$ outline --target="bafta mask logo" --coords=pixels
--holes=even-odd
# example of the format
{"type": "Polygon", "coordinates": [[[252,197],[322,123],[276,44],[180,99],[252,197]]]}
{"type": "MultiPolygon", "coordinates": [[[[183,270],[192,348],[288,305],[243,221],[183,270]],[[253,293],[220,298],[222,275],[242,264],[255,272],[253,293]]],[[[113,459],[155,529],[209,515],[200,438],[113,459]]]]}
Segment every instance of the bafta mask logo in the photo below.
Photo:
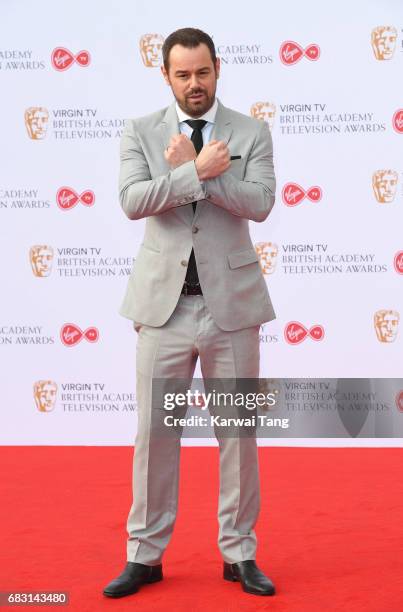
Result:
{"type": "Polygon", "coordinates": [[[403,109],[398,109],[394,114],[392,120],[392,124],[395,131],[400,134],[403,134],[403,109]]]}
{"type": "Polygon", "coordinates": [[[48,125],[49,114],[47,109],[43,107],[31,107],[25,110],[25,123],[28,134],[31,139],[36,140],[45,139],[48,125]]]}
{"type": "Polygon", "coordinates": [[[48,245],[35,245],[30,248],[29,254],[32,270],[36,277],[48,277],[52,271],[52,267],[54,252],[52,247],[48,245]]]}
{"type": "Polygon", "coordinates": [[[371,44],[376,60],[388,60],[393,57],[396,45],[397,35],[397,31],[395,27],[391,26],[378,26],[371,31],[371,44]]]}
{"type": "Polygon", "coordinates": [[[69,323],[63,325],[60,331],[60,338],[63,344],[68,347],[75,346],[84,338],[91,343],[97,342],[99,338],[99,330],[95,327],[89,327],[83,331],[75,324],[69,323]]]}
{"type": "Polygon", "coordinates": [[[399,411],[403,413],[403,390],[402,390],[398,392],[395,399],[396,406],[399,411]]]}
{"type": "Polygon", "coordinates": [[[277,379],[272,379],[260,378],[258,384],[259,390],[258,392],[263,394],[266,398],[266,402],[259,406],[261,411],[266,412],[271,410],[274,411],[278,408],[278,403],[280,400],[282,390],[281,381],[277,379]],[[270,399],[266,396],[270,395],[270,399]]]}
{"type": "Polygon", "coordinates": [[[266,121],[269,125],[270,130],[274,129],[273,128],[276,111],[276,107],[274,103],[270,102],[255,102],[251,107],[250,112],[251,116],[257,119],[266,121]]]}
{"type": "Polygon", "coordinates": [[[48,380],[41,380],[35,382],[33,388],[35,404],[36,404],[38,410],[42,412],[49,412],[53,410],[55,406],[56,399],[57,393],[57,385],[54,381],[48,380]]]}
{"type": "Polygon", "coordinates": [[[90,62],[90,55],[88,51],[83,50],[75,54],[63,47],[58,47],[52,51],[51,57],[51,61],[53,68],[59,71],[63,71],[68,69],[76,62],[79,66],[83,67],[87,67],[90,62]]]}
{"type": "Polygon", "coordinates": [[[260,264],[262,271],[265,275],[271,274],[275,271],[277,260],[278,250],[278,246],[271,242],[259,242],[255,244],[255,249],[257,254],[259,258],[260,264]]]}
{"type": "Polygon", "coordinates": [[[304,57],[311,61],[315,61],[319,59],[320,53],[320,47],[316,44],[312,44],[308,45],[305,49],[294,41],[285,41],[281,46],[279,51],[279,55],[282,63],[288,66],[295,64],[299,61],[304,57]]]}
{"type": "Polygon", "coordinates": [[[394,258],[394,267],[397,273],[399,274],[403,274],[403,251],[398,251],[400,252],[397,252],[394,258]]]}
{"type": "Polygon", "coordinates": [[[389,169],[382,169],[374,172],[372,178],[372,184],[375,197],[379,203],[389,203],[393,201],[396,193],[398,180],[398,174],[396,171],[389,169]]]}
{"type": "Polygon", "coordinates": [[[393,310],[385,310],[387,309],[377,311],[374,316],[374,323],[377,339],[381,342],[386,343],[390,343],[394,342],[397,336],[400,316],[398,312],[393,310]]]}
{"type": "Polygon", "coordinates": [[[286,326],[284,332],[285,339],[289,344],[296,345],[301,343],[308,337],[315,341],[319,341],[323,340],[324,336],[324,329],[322,325],[318,324],[314,325],[308,329],[304,325],[299,322],[295,321],[290,321],[286,326]]]}
{"type": "Polygon", "coordinates": [[[140,51],[143,62],[146,67],[157,67],[161,65],[162,59],[162,48],[164,41],[163,36],[157,33],[147,34],[141,36],[139,44],[140,48],[140,51]]]}

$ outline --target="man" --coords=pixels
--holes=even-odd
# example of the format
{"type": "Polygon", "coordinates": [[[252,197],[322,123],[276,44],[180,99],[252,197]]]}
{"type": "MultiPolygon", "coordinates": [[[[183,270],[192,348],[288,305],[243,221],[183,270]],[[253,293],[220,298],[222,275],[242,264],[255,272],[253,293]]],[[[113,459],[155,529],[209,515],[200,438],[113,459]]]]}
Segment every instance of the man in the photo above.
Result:
{"type": "MultiPolygon", "coordinates": [[[[162,556],[172,534],[177,509],[180,436],[156,437],[153,421],[163,411],[152,409],[153,380],[191,380],[199,356],[203,378],[259,378],[259,324],[275,318],[265,281],[249,233],[248,220],[265,221],[274,203],[275,183],[270,132],[267,124],[224,107],[215,97],[220,68],[212,39],[199,29],[185,28],[172,33],[164,42],[162,72],[176,99],[171,106],[142,118],[127,122],[121,141],[120,202],[129,219],[147,218],[144,239],[134,265],[120,313],[133,320],[138,335],[136,365],[138,424],[133,471],[133,503],[128,518],[127,565],[123,572],[104,589],[105,596],[119,597],[136,592],[141,585],[162,580],[162,556]]],[[[256,565],[256,536],[253,529],[259,512],[260,497],[256,437],[218,437],[220,452],[219,536],[218,543],[224,562],[224,579],[238,581],[246,592],[272,596],[275,587],[256,565]]]]}

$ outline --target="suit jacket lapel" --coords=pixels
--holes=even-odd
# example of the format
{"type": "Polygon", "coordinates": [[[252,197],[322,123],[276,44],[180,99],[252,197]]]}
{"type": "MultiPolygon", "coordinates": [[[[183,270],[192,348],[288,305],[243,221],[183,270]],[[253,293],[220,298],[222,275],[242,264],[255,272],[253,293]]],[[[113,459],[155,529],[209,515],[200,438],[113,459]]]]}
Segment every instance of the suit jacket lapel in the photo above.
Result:
{"type": "Polygon", "coordinates": [[[232,125],[229,116],[229,114],[225,106],[224,107],[218,99],[218,105],[215,120],[211,134],[211,140],[220,140],[228,144],[230,138],[232,133],[232,125]]]}
{"type": "Polygon", "coordinates": [[[173,102],[167,109],[162,121],[161,125],[162,133],[162,138],[164,150],[166,149],[172,136],[180,133],[179,125],[176,110],[175,102],[173,102]]]}

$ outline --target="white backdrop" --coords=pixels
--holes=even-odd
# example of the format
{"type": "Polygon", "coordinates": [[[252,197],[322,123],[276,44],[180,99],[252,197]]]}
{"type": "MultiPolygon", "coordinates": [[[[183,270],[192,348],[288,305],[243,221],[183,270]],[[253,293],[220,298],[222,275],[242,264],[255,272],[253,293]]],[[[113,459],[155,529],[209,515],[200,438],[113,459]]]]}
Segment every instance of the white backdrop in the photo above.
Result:
{"type": "MultiPolygon", "coordinates": [[[[199,5],[176,1],[69,2],[66,6],[47,0],[38,5],[27,0],[1,1],[0,71],[2,132],[0,192],[2,291],[0,319],[1,399],[0,441],[4,444],[102,444],[132,445],[136,429],[135,356],[136,335],[130,321],[118,315],[132,261],[142,240],[144,221],[128,221],[118,203],[119,138],[125,118],[141,116],[168,105],[172,98],[157,65],[146,65],[139,50],[143,35],[152,33],[156,44],[178,27],[197,26],[212,35],[223,63],[217,94],[223,104],[246,114],[268,111],[262,118],[272,123],[277,189],[275,208],[263,224],[249,222],[253,241],[268,254],[264,271],[278,319],[261,328],[261,377],[402,377],[403,353],[403,261],[403,5],[399,0],[340,2],[333,6],[314,1],[278,3],[256,0],[253,4],[206,1],[199,5]],[[322,326],[319,340],[312,337],[316,325],[322,326]],[[70,347],[62,343],[61,336],[72,338],[70,347]],[[380,311],[377,330],[373,318],[380,311]]],[[[263,444],[401,444],[400,440],[281,439],[263,444]]],[[[149,64],[158,63],[149,52],[149,64]]]]}

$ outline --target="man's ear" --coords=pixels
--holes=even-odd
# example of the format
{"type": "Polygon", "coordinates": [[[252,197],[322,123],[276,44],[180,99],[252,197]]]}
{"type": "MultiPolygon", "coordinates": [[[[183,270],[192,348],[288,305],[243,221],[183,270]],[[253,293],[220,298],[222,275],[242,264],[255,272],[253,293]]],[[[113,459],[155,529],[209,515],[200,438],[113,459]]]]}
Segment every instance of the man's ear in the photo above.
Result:
{"type": "Polygon", "coordinates": [[[220,58],[216,58],[215,69],[216,74],[216,78],[218,79],[220,74],[220,69],[221,65],[220,62],[220,58]]]}
{"type": "Polygon", "coordinates": [[[170,85],[169,77],[164,65],[161,65],[161,71],[164,77],[166,84],[170,85]]]}

